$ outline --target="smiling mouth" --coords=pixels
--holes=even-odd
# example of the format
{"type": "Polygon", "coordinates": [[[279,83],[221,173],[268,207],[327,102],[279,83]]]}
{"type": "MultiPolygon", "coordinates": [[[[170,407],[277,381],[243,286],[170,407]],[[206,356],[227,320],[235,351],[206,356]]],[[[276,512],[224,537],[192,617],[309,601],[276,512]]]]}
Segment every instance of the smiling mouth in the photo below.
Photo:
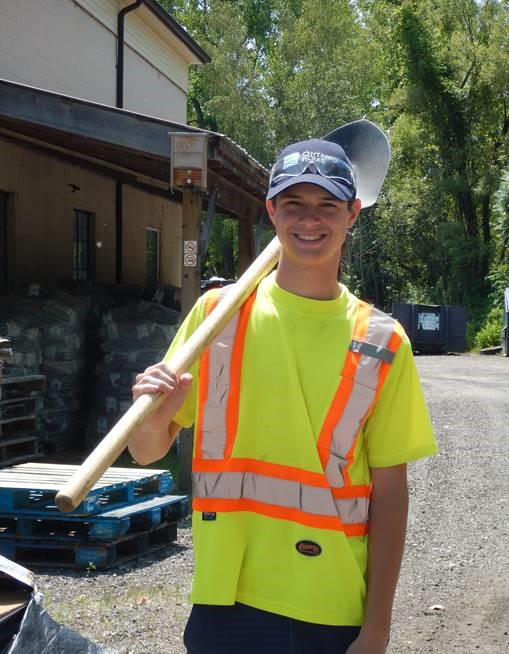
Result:
{"type": "Polygon", "coordinates": [[[294,233],[295,238],[296,238],[301,241],[306,242],[314,242],[319,241],[325,238],[325,234],[321,233],[322,234],[312,234],[294,233]]]}

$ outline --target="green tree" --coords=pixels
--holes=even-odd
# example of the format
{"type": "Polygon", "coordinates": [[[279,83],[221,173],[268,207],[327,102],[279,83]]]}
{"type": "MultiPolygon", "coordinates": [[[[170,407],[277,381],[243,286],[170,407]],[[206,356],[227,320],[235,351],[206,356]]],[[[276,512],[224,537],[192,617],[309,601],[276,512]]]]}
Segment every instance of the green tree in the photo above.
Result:
{"type": "Polygon", "coordinates": [[[507,3],[467,0],[403,0],[399,2],[359,2],[358,7],[371,32],[379,42],[378,57],[385,57],[386,75],[390,80],[380,85],[385,119],[390,129],[394,156],[386,201],[380,204],[380,219],[388,241],[392,241],[390,225],[402,223],[406,227],[395,235],[396,243],[384,243],[388,252],[398,250],[397,266],[402,272],[413,259],[421,263],[399,278],[399,290],[404,295],[414,287],[424,289],[430,300],[467,303],[472,308],[482,303],[490,288],[489,273],[493,258],[493,199],[507,155],[509,66],[509,10],[507,3]]]}

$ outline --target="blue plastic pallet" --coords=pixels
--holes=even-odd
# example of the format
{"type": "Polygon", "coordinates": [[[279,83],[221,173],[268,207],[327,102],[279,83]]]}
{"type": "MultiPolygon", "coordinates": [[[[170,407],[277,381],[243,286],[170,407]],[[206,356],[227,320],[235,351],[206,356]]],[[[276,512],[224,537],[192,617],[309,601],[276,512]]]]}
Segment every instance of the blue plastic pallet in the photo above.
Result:
{"type": "Polygon", "coordinates": [[[49,514],[42,509],[34,511],[30,514],[0,513],[0,539],[16,539],[23,538],[81,542],[90,541],[114,541],[123,536],[153,529],[163,523],[178,521],[187,515],[189,507],[187,496],[165,495],[90,516],[76,516],[72,514],[49,514]]]}
{"type": "Polygon", "coordinates": [[[70,567],[80,569],[86,568],[90,570],[110,568],[124,562],[132,560],[167,546],[176,539],[177,530],[176,523],[164,523],[152,530],[122,537],[111,543],[99,543],[95,542],[77,543],[65,541],[55,541],[24,539],[0,540],[0,554],[26,567],[70,567]]]}
{"type": "MultiPolygon", "coordinates": [[[[72,465],[33,463],[27,463],[0,470],[0,513],[15,511],[18,514],[32,513],[36,509],[44,508],[45,512],[60,513],[54,503],[55,496],[79,467],[72,465]]],[[[158,496],[167,494],[172,490],[173,482],[170,472],[165,470],[134,468],[120,468],[112,467],[100,478],[84,500],[71,514],[85,516],[99,513],[158,496]]]]}

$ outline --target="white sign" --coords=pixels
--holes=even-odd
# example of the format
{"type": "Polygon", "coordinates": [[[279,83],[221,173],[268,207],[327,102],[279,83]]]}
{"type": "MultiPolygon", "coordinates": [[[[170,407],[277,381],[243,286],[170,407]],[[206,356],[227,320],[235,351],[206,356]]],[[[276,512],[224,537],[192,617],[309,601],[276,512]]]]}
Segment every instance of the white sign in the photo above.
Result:
{"type": "Polygon", "coordinates": [[[197,241],[195,240],[185,240],[184,243],[184,253],[187,254],[197,254],[198,250],[197,241]]]}
{"type": "Polygon", "coordinates": [[[418,313],[418,328],[427,331],[439,331],[439,326],[440,318],[438,314],[434,313],[418,313]]]}
{"type": "Polygon", "coordinates": [[[184,267],[196,267],[197,263],[197,255],[195,254],[191,254],[185,253],[184,256],[184,267]]]}

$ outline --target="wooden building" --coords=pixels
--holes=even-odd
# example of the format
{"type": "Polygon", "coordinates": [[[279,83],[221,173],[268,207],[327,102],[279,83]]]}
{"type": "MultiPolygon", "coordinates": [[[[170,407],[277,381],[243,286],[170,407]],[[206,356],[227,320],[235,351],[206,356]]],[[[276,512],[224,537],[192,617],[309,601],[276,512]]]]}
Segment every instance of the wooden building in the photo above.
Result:
{"type": "Polygon", "coordinates": [[[209,56],[155,0],[53,0],[0,2],[0,228],[0,294],[34,282],[53,284],[67,278],[90,280],[99,283],[129,283],[142,286],[163,282],[182,288],[183,311],[191,306],[199,292],[199,252],[195,266],[183,257],[184,241],[199,242],[202,218],[209,209],[238,219],[240,268],[244,268],[254,256],[253,227],[263,213],[268,171],[225,136],[195,129],[185,124],[189,66],[206,64],[209,56]],[[175,133],[206,134],[207,148],[207,188],[179,191],[170,189],[170,136],[175,133]]]}

